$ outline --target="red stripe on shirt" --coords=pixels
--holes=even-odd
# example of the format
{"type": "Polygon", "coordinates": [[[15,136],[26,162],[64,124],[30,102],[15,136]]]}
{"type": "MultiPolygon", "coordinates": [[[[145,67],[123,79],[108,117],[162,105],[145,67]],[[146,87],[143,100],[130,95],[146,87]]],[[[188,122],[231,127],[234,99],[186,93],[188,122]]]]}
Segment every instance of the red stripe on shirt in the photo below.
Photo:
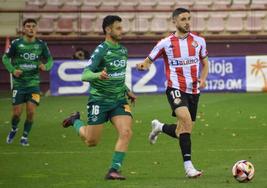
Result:
{"type": "Polygon", "coordinates": [[[190,34],[187,38],[188,52],[189,56],[195,56],[196,51],[195,53],[195,47],[191,44],[193,44],[194,39],[190,34]]]}
{"type": "Polygon", "coordinates": [[[162,55],[164,51],[164,48],[160,50],[157,54],[153,60],[154,61],[162,55]]]}
{"type": "Polygon", "coordinates": [[[176,73],[178,78],[179,88],[181,91],[186,92],[186,87],[187,89],[186,84],[186,80],[183,72],[183,68],[181,67],[177,67],[176,69],[176,73]]]}
{"type": "Polygon", "coordinates": [[[197,72],[197,65],[192,65],[190,69],[191,69],[192,85],[192,92],[193,94],[197,94],[197,87],[198,83],[197,72]]]}
{"type": "Polygon", "coordinates": [[[171,42],[173,53],[174,58],[178,58],[181,57],[180,47],[179,43],[179,39],[177,37],[173,36],[170,40],[171,40],[171,42]]]}
{"type": "Polygon", "coordinates": [[[170,78],[170,67],[168,62],[168,58],[164,49],[163,56],[165,67],[165,73],[168,87],[172,87],[172,82],[170,78]]]}

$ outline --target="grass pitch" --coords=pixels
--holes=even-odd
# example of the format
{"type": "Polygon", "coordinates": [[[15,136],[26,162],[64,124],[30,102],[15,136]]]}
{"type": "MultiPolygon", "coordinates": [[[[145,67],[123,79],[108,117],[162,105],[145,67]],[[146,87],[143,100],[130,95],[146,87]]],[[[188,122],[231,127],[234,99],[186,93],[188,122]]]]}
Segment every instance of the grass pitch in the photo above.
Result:
{"type": "Polygon", "coordinates": [[[266,114],[267,94],[258,93],[234,94],[225,93],[221,94],[201,94],[197,120],[192,136],[193,154],[193,161],[196,167],[204,171],[203,177],[196,179],[189,179],[185,178],[178,141],[163,134],[159,136],[158,142],[152,146],[148,143],[147,137],[151,128],[150,123],[152,119],[156,118],[162,121],[171,123],[176,121],[171,116],[170,108],[164,95],[139,95],[136,106],[132,108],[134,119],[133,131],[134,135],[122,169],[123,173],[128,179],[124,181],[104,181],[104,176],[110,164],[112,153],[116,139],[116,133],[111,124],[107,124],[104,130],[100,144],[94,148],[88,148],[80,140],[72,128],[64,129],[60,126],[62,119],[75,110],[81,111],[83,120],[86,120],[86,109],[87,97],[83,96],[61,97],[43,97],[40,106],[37,111],[35,122],[30,137],[31,146],[26,148],[19,145],[19,139],[22,133],[24,116],[19,126],[19,131],[12,145],[6,145],[5,140],[10,128],[10,122],[11,100],[2,96],[0,100],[0,188],[7,188],[118,188],[191,188],[195,187],[202,188],[236,188],[240,187],[261,188],[267,187],[266,179],[267,175],[266,157],[267,153],[267,121],[266,114]],[[231,176],[231,168],[236,161],[242,159],[250,160],[254,165],[256,170],[255,179],[248,183],[239,183],[231,176]]]}

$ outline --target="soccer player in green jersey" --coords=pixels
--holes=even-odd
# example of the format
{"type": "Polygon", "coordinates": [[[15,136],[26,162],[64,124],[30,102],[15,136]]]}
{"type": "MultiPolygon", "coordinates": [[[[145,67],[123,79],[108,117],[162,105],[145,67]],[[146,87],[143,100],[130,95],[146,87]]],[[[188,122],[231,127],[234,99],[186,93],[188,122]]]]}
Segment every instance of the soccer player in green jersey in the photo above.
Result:
{"type": "Polygon", "coordinates": [[[53,60],[46,43],[36,38],[37,28],[37,22],[33,19],[26,19],[23,23],[23,37],[13,40],[9,49],[2,57],[2,61],[7,70],[12,74],[12,80],[13,84],[12,93],[12,102],[13,106],[12,111],[12,117],[11,124],[12,128],[9,134],[8,134],[6,142],[9,144],[13,141],[18,129],[18,125],[23,108],[23,104],[26,103],[26,119],[24,123],[24,127],[23,134],[20,140],[20,144],[23,146],[29,146],[28,137],[33,124],[34,116],[36,109],[37,105],[39,105],[40,97],[40,91],[39,84],[40,82],[39,71],[48,71],[52,68],[53,64],[53,60]]]}
{"type": "Polygon", "coordinates": [[[128,54],[127,49],[119,44],[122,34],[121,17],[110,15],[104,18],[102,26],[105,36],[105,41],[98,46],[93,53],[90,59],[90,65],[84,69],[82,76],[82,80],[90,83],[88,106],[87,105],[88,113],[88,124],[87,126],[81,121],[79,112],[74,113],[63,121],[63,127],[73,126],[79,135],[89,147],[94,146],[98,144],[105,122],[110,121],[118,132],[118,137],[112,159],[112,163],[108,172],[104,178],[108,180],[123,180],[126,178],[120,174],[119,170],[122,165],[132,134],[132,119],[131,110],[129,104],[127,103],[126,96],[134,103],[137,97],[125,86],[125,77],[128,54]]]}

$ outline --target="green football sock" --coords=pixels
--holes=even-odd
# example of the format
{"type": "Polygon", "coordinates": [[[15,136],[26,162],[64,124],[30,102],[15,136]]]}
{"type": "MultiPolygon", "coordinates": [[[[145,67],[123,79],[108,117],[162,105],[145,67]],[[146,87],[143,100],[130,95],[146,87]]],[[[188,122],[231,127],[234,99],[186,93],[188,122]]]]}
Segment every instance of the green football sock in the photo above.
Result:
{"type": "Polygon", "coordinates": [[[31,130],[33,122],[28,121],[26,120],[24,124],[24,127],[23,136],[26,137],[30,134],[29,133],[31,130]]]}
{"type": "Polygon", "coordinates": [[[123,160],[125,156],[125,152],[121,152],[115,151],[113,154],[112,163],[111,168],[117,170],[119,170],[122,165],[123,160]]]}
{"type": "Polygon", "coordinates": [[[11,121],[12,127],[13,128],[11,129],[16,130],[18,126],[18,124],[20,120],[18,117],[14,116],[14,118],[13,116],[11,121]]]}
{"type": "Polygon", "coordinates": [[[79,119],[77,119],[74,121],[74,125],[73,126],[78,134],[79,136],[79,131],[82,126],[84,126],[84,122],[79,119]]]}

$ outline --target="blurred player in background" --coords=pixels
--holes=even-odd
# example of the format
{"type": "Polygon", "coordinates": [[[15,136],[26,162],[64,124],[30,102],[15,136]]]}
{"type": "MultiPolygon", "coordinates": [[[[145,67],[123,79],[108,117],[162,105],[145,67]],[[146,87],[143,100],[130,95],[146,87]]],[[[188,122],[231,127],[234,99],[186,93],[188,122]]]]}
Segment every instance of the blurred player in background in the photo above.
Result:
{"type": "Polygon", "coordinates": [[[23,109],[23,104],[26,103],[26,119],[24,123],[24,127],[23,134],[20,140],[21,146],[29,146],[28,137],[33,124],[34,117],[36,108],[39,104],[40,100],[40,89],[39,84],[40,82],[39,71],[48,71],[52,68],[53,64],[53,60],[46,43],[36,38],[37,28],[37,22],[33,19],[26,19],[23,23],[23,37],[13,40],[9,49],[3,56],[2,59],[3,63],[7,70],[11,73],[13,77],[12,100],[13,107],[12,110],[12,117],[11,124],[12,128],[9,134],[8,134],[6,142],[9,144],[12,142],[18,130],[18,125],[23,109]]]}
{"type": "Polygon", "coordinates": [[[87,107],[88,111],[88,124],[87,126],[81,121],[79,112],[74,113],[63,121],[63,127],[73,126],[79,135],[89,147],[98,145],[105,122],[110,121],[116,129],[118,133],[118,137],[113,155],[111,167],[105,177],[108,180],[123,180],[126,178],[120,174],[119,170],[122,165],[132,134],[132,120],[131,109],[127,102],[126,97],[127,95],[131,100],[131,102],[135,102],[136,96],[125,86],[125,77],[128,55],[127,49],[118,43],[122,37],[122,32],[121,17],[110,15],[104,18],[102,26],[105,36],[105,41],[98,46],[93,53],[90,60],[90,65],[84,69],[82,76],[82,81],[90,82],[89,99],[87,107]]]}
{"type": "Polygon", "coordinates": [[[153,144],[156,142],[159,132],[163,132],[172,137],[179,138],[179,143],[183,158],[185,171],[187,177],[192,178],[202,175],[201,171],[195,169],[191,161],[191,140],[190,136],[192,131],[192,127],[196,119],[197,109],[199,97],[199,89],[205,87],[205,83],[208,73],[208,60],[205,39],[190,32],[190,24],[191,18],[189,9],[179,8],[172,13],[173,22],[176,27],[176,32],[161,40],[153,49],[147,58],[141,63],[137,64],[137,68],[140,70],[147,70],[149,67],[158,57],[163,56],[167,81],[167,87],[166,94],[173,112],[172,115],[177,117],[177,124],[166,124],[162,123],[157,120],[152,120],[152,130],[149,136],[150,143],[153,144]],[[202,62],[202,71],[199,76],[199,66],[202,62]]]}
{"type": "Polygon", "coordinates": [[[90,57],[89,53],[86,49],[82,48],[81,49],[80,47],[76,49],[74,54],[73,55],[73,59],[78,60],[88,60],[90,57]]]}

